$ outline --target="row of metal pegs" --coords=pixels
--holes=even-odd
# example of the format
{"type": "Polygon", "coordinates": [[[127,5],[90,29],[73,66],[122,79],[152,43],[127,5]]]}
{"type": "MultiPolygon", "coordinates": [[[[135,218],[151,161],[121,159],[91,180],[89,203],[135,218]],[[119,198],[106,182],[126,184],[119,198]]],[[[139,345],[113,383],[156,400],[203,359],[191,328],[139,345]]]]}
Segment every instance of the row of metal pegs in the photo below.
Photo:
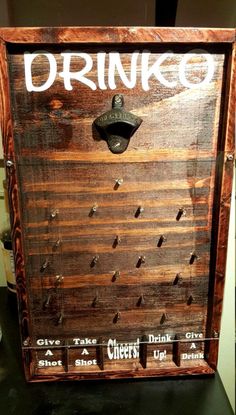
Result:
{"type": "MultiPolygon", "coordinates": [[[[94,203],[91,208],[88,215],[89,217],[93,217],[99,209],[99,205],[96,203],[94,203]]],[[[186,209],[182,207],[180,208],[179,208],[176,216],[176,220],[179,221],[183,215],[185,217],[187,212],[186,209]]],[[[145,209],[144,206],[139,205],[136,210],[134,216],[136,218],[140,217],[143,212],[144,214],[145,209]]],[[[52,220],[56,219],[59,215],[59,209],[52,209],[50,213],[50,219],[52,220]]]]}

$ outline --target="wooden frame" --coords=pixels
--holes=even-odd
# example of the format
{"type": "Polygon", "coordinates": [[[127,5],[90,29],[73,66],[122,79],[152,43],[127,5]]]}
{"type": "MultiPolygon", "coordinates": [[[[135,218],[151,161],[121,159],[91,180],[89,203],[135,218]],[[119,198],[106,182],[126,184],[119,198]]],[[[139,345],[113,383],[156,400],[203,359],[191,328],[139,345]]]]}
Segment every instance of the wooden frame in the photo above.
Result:
{"type": "MultiPolygon", "coordinates": [[[[33,377],[33,367],[32,358],[34,351],[27,347],[29,335],[28,322],[28,294],[26,288],[26,277],[24,271],[24,260],[22,253],[21,221],[19,203],[18,185],[15,167],[15,159],[8,73],[8,61],[7,54],[8,46],[14,44],[63,44],[67,43],[88,44],[104,43],[109,44],[125,44],[136,43],[143,44],[174,43],[185,44],[190,43],[200,45],[207,43],[224,45],[228,56],[227,75],[225,82],[225,99],[223,111],[223,121],[220,134],[221,138],[218,144],[218,167],[221,166],[217,173],[218,181],[218,195],[215,201],[217,207],[215,221],[216,226],[213,230],[212,262],[211,267],[215,274],[211,288],[211,299],[208,312],[208,335],[210,339],[214,333],[217,340],[219,335],[224,286],[227,248],[227,240],[234,159],[235,103],[235,29],[163,28],[118,28],[96,27],[80,28],[72,27],[70,28],[0,28],[0,125],[2,132],[10,203],[13,245],[16,265],[17,287],[19,306],[19,316],[22,340],[26,375],[27,379],[32,381],[47,380],[80,379],[84,377],[71,373],[55,376],[45,375],[41,377],[33,377]]],[[[189,370],[179,367],[174,371],[163,369],[159,371],[158,376],[194,374],[212,374],[216,369],[218,354],[218,341],[213,340],[208,342],[207,359],[209,367],[200,367],[189,370]]],[[[156,371],[148,368],[137,372],[128,370],[119,372],[115,371],[102,373],[97,376],[92,373],[85,376],[89,378],[104,378],[157,376],[156,371]]]]}

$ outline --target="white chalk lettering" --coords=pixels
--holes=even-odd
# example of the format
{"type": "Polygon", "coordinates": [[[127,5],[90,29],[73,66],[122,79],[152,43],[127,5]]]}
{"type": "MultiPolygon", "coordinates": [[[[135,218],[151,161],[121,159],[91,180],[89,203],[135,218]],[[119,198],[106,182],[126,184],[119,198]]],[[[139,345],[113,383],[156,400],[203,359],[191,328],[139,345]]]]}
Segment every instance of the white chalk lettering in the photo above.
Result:
{"type": "Polygon", "coordinates": [[[113,90],[117,88],[119,79],[127,89],[134,89],[139,75],[143,91],[149,91],[155,80],[167,88],[174,88],[180,83],[184,87],[192,89],[199,88],[210,83],[213,77],[215,68],[213,56],[202,49],[194,49],[181,56],[170,51],[157,56],[153,62],[153,55],[149,50],[135,51],[131,54],[129,64],[122,62],[121,56],[119,52],[97,52],[95,60],[90,54],[83,52],[76,52],[66,51],[60,54],[63,65],[63,70],[57,74],[57,62],[53,54],[45,51],[36,51],[33,53],[25,52],[24,57],[26,90],[30,92],[41,92],[46,90],[52,86],[57,76],[63,79],[65,90],[70,91],[76,86],[76,82],[84,85],[94,91],[98,88],[102,90],[110,89],[113,90]],[[42,84],[38,85],[34,78],[33,74],[37,69],[36,77],[39,71],[38,66],[42,61],[42,56],[47,59],[49,67],[48,75],[42,84]],[[165,60],[175,58],[175,62],[168,68],[163,71],[165,60]],[[188,78],[193,72],[190,71],[194,68],[194,78],[190,81],[188,78]],[[93,78],[90,80],[91,72],[93,73],[93,78]],[[148,82],[152,79],[151,87],[148,82]],[[77,66],[79,70],[72,70],[77,66]],[[197,56],[197,65],[194,61],[197,56]],[[34,63],[38,65],[34,68],[34,63]],[[193,60],[190,65],[191,58],[193,60]]]}

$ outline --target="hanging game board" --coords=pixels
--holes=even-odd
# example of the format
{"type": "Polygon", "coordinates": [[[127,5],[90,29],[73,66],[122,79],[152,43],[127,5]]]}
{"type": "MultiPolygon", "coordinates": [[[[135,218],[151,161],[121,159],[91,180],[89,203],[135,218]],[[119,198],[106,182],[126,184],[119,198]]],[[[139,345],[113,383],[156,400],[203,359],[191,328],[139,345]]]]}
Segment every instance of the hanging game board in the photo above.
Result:
{"type": "Polygon", "coordinates": [[[16,269],[20,327],[25,374],[28,381],[164,376],[192,374],[212,374],[216,370],[224,285],[228,226],[234,153],[234,48],[235,31],[231,29],[103,28],[34,28],[0,29],[1,75],[0,115],[11,212],[12,232],[16,269]]]}

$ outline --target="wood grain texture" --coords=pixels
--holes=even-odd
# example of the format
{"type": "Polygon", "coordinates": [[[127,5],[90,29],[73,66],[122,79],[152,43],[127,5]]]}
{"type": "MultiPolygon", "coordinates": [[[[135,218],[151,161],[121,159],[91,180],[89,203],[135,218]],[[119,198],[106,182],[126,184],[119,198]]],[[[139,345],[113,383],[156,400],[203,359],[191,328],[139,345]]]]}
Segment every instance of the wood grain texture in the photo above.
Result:
{"type": "MultiPolygon", "coordinates": [[[[115,28],[25,28],[19,29],[0,29],[0,37],[7,41],[8,55],[6,61],[5,46],[1,46],[4,59],[1,68],[1,107],[5,154],[14,156],[14,166],[9,175],[9,187],[11,200],[21,324],[24,343],[23,351],[26,376],[29,381],[43,381],[69,379],[113,378],[213,373],[216,367],[218,339],[214,332],[219,330],[223,293],[229,208],[233,162],[227,158],[234,146],[234,73],[230,55],[231,44],[235,39],[235,30],[199,29],[115,28]],[[56,58],[58,71],[62,70],[61,52],[70,46],[90,53],[96,63],[96,53],[102,49],[107,52],[119,49],[126,71],[129,66],[131,53],[142,45],[149,44],[153,61],[171,45],[174,54],[170,61],[165,62],[162,69],[168,80],[172,70],[177,67],[183,55],[197,45],[202,47],[214,56],[215,68],[213,79],[207,87],[189,90],[178,84],[171,90],[150,80],[151,90],[146,94],[138,82],[134,90],[127,90],[117,77],[117,90],[125,96],[125,108],[143,119],[143,124],[131,140],[127,151],[118,157],[109,151],[106,144],[90,126],[97,116],[111,108],[111,98],[115,91],[92,91],[81,85],[70,92],[65,92],[62,80],[57,76],[55,84],[43,93],[28,93],[25,88],[23,64],[23,54],[26,49],[35,50],[36,44],[45,43],[56,58]],[[159,334],[170,336],[179,342],[149,344],[140,348],[141,358],[109,360],[105,344],[109,338],[122,342],[130,342],[159,334]],[[99,360],[92,366],[78,366],[75,359],[82,359],[81,346],[73,348],[73,337],[89,337],[93,336],[102,343],[90,349],[90,358],[99,360]],[[190,343],[184,342],[187,332],[202,336],[202,341],[196,344],[196,357],[184,360],[183,354],[192,352],[190,343]],[[47,357],[45,347],[39,348],[38,339],[60,340],[62,347],[54,349],[53,357],[47,357]],[[167,353],[165,361],[157,360],[154,355],[157,350],[167,353]],[[10,115],[10,102],[13,109],[14,133],[14,148],[10,115]],[[123,183],[118,189],[114,188],[116,179],[122,177],[123,183]],[[178,217],[179,209],[185,209],[186,215],[178,217]],[[140,216],[137,212],[139,206],[146,207],[140,216]],[[94,204],[98,207],[92,216],[90,210],[94,204]],[[47,367],[40,367],[39,361],[46,361],[47,367]],[[8,76],[10,81],[11,97],[8,91],[8,76]],[[114,246],[117,235],[122,239],[114,246]],[[52,360],[63,363],[54,365],[52,360]],[[164,242],[159,243],[164,234],[164,242]]],[[[34,66],[34,82],[43,83],[47,74],[45,59],[41,56],[34,66]]],[[[200,80],[197,68],[204,74],[202,62],[197,58],[188,64],[187,78],[200,80]]],[[[90,75],[92,80],[96,81],[96,64],[90,75]]],[[[78,69],[74,61],[71,69],[78,69]]]]}
{"type": "Polygon", "coordinates": [[[16,278],[18,298],[19,320],[22,341],[29,338],[29,325],[28,302],[28,294],[26,290],[25,277],[23,250],[23,244],[20,209],[18,179],[16,169],[12,120],[11,115],[10,94],[10,90],[8,74],[6,45],[1,40],[0,45],[0,125],[3,142],[3,147],[5,162],[9,161],[13,162],[11,167],[6,167],[6,177],[8,190],[11,225],[11,234],[12,238],[16,272],[16,278]]]}
{"type": "MultiPolygon", "coordinates": [[[[230,207],[231,198],[235,151],[235,102],[236,68],[235,45],[234,45],[227,68],[228,75],[225,88],[226,88],[225,94],[226,98],[224,104],[224,122],[222,130],[222,136],[219,145],[219,159],[217,193],[215,196],[215,203],[217,203],[218,209],[217,211],[218,219],[215,225],[215,234],[214,234],[216,246],[215,245],[216,255],[213,265],[215,274],[215,279],[211,286],[211,297],[209,315],[209,334],[215,333],[216,337],[219,335],[223,301],[224,286],[226,266],[228,229],[229,225],[230,207]]],[[[212,368],[216,369],[218,358],[218,349],[213,341],[208,346],[207,352],[209,356],[208,361],[212,368]]]]}
{"type": "Polygon", "coordinates": [[[16,43],[33,43],[37,44],[42,43],[87,43],[139,43],[189,43],[193,42],[206,43],[231,43],[235,41],[235,29],[185,28],[162,28],[150,27],[146,28],[142,27],[84,27],[80,28],[72,27],[66,28],[60,27],[50,28],[46,27],[36,28],[4,28],[0,29],[0,37],[7,42],[16,43]]]}

